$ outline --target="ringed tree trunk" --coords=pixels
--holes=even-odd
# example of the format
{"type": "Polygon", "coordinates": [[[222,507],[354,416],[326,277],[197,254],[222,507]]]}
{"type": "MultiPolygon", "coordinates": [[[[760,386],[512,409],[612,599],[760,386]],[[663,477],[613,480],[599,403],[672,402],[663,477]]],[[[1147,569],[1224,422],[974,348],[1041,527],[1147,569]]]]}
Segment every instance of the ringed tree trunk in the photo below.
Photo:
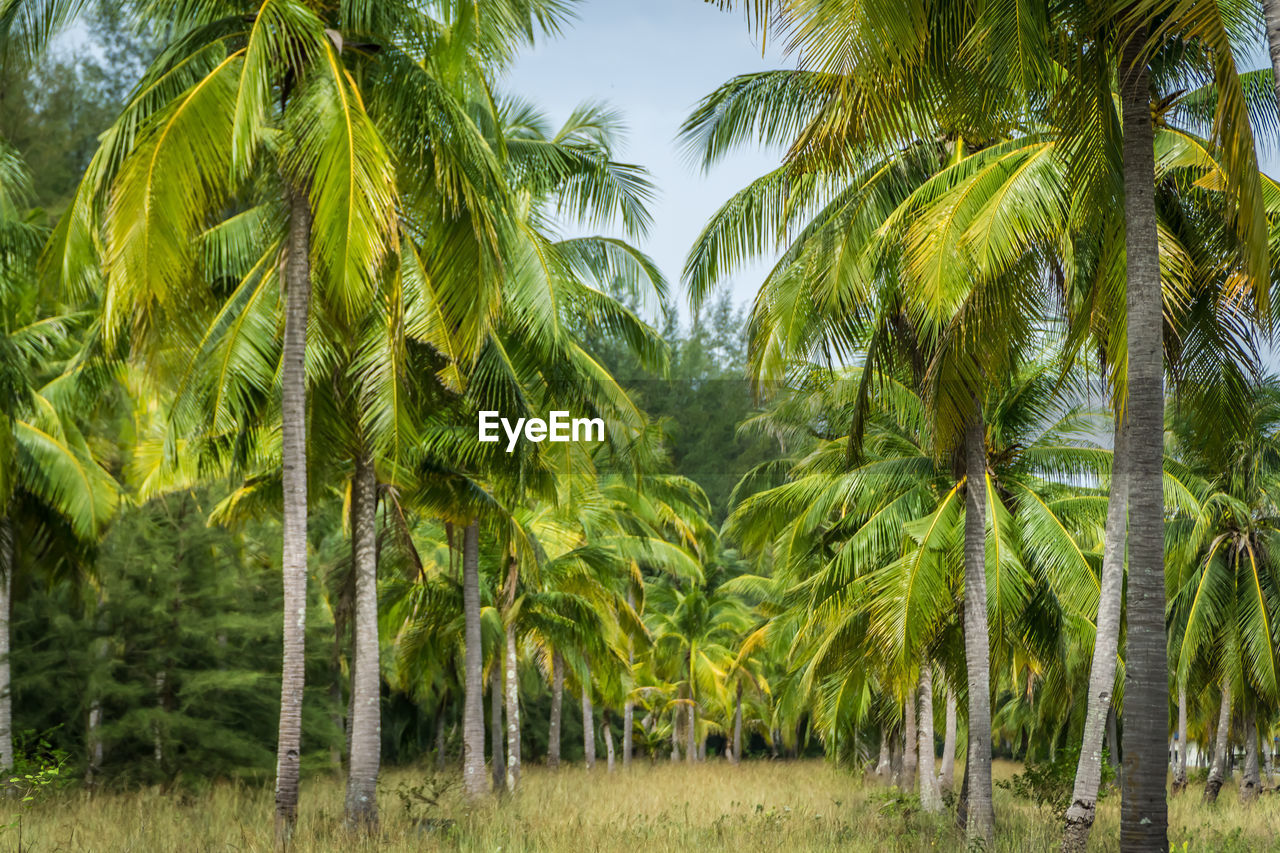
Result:
{"type": "Polygon", "coordinates": [[[922,809],[927,813],[937,813],[941,811],[942,802],[935,770],[932,669],[930,663],[926,661],[921,670],[919,685],[919,713],[918,736],[919,787],[922,809]]]}
{"type": "Polygon", "coordinates": [[[552,653],[552,693],[549,728],[548,733],[548,767],[555,769],[559,768],[561,753],[561,731],[564,685],[564,662],[560,652],[557,650],[552,653]]]}
{"type": "Polygon", "coordinates": [[[957,735],[957,701],[954,693],[948,683],[946,690],[946,705],[943,753],[941,762],[940,779],[940,787],[942,791],[951,792],[954,788],[954,765],[957,735]]]}
{"type": "Polygon", "coordinates": [[[490,676],[490,719],[491,783],[493,792],[501,792],[504,787],[506,774],[503,749],[503,696],[502,663],[500,659],[495,659],[492,664],[490,676]]]}
{"type": "Polygon", "coordinates": [[[283,652],[275,795],[275,837],[277,846],[287,846],[296,824],[300,771],[303,691],[305,686],[305,639],[307,571],[307,528],[306,381],[305,364],[309,307],[311,293],[310,256],[312,214],[306,192],[297,186],[289,188],[290,219],[282,282],[284,288],[285,315],[281,359],[282,477],[283,507],[282,516],[283,652]]]}
{"type": "Polygon", "coordinates": [[[1120,74],[1123,143],[1122,164],[1125,204],[1127,276],[1128,422],[1129,571],[1128,575],[1124,753],[1120,838],[1122,850],[1168,850],[1167,796],[1168,674],[1165,627],[1164,518],[1162,471],[1164,431],[1162,292],[1154,194],[1155,170],[1150,78],[1142,53],[1146,32],[1135,32],[1125,45],[1120,74]]]}
{"type": "Polygon", "coordinates": [[[885,779],[890,774],[891,758],[890,742],[891,736],[889,728],[882,724],[880,730],[880,740],[877,764],[875,770],[875,775],[881,779],[885,779]]]}
{"type": "MultiPolygon", "coordinates": [[[[634,703],[629,693],[624,701],[623,716],[622,753],[622,764],[624,769],[630,767],[633,751],[634,708],[634,703]]],[[[628,661],[630,666],[634,666],[634,643],[628,639],[628,661]]],[[[635,609],[634,591],[629,586],[627,594],[627,601],[630,608],[635,609]]]]}
{"type": "Polygon", "coordinates": [[[991,759],[990,663],[985,566],[985,543],[986,465],[985,432],[980,403],[975,400],[975,411],[965,433],[966,481],[964,616],[965,653],[969,696],[968,733],[966,834],[971,841],[977,841],[990,847],[994,839],[994,817],[992,797],[991,759]]]}
{"type": "Polygon", "coordinates": [[[605,741],[607,762],[607,773],[613,773],[615,769],[615,754],[614,741],[611,726],[611,719],[609,710],[606,708],[602,713],[602,733],[605,741]]]}
{"type": "MultiPolygon", "coordinates": [[[[14,533],[11,521],[7,514],[0,517],[0,773],[5,774],[4,785],[8,784],[7,774],[14,768],[14,752],[12,726],[11,670],[10,664],[11,642],[11,602],[13,574],[16,566],[14,533]]],[[[102,744],[95,732],[91,739],[92,755],[89,772],[100,766],[102,759],[102,744]]],[[[96,710],[98,722],[101,718],[101,704],[97,701],[90,713],[91,723],[96,710]]]]}
{"type": "Polygon", "coordinates": [[[915,790],[918,765],[917,745],[918,737],[917,731],[916,686],[907,691],[907,696],[904,702],[903,761],[903,774],[901,782],[903,788],[908,791],[915,790]]]}
{"type": "Polygon", "coordinates": [[[742,705],[743,685],[740,679],[736,688],[734,722],[732,756],[733,764],[740,764],[742,755],[742,705]]]}
{"type": "Polygon", "coordinates": [[[464,665],[463,748],[463,780],[465,793],[473,800],[483,796],[487,791],[485,772],[483,689],[483,662],[482,658],[480,613],[478,523],[474,521],[465,528],[463,551],[464,665]]]}
{"type": "Polygon", "coordinates": [[[596,757],[596,747],[593,716],[593,706],[590,692],[591,688],[591,679],[589,663],[584,660],[584,679],[581,692],[584,739],[584,751],[586,767],[589,770],[593,769],[596,757]]]}
{"type": "MultiPolygon", "coordinates": [[[[1104,533],[1105,542],[1101,575],[1094,650],[1092,659],[1081,749],[1076,771],[1071,804],[1066,813],[1062,845],[1063,853],[1084,853],[1095,817],[1098,792],[1100,786],[1103,738],[1111,711],[1120,627],[1124,578],[1125,534],[1127,510],[1129,457],[1124,416],[1117,414],[1114,432],[1112,481],[1104,533]]],[[[1110,748],[1115,751],[1116,743],[1113,737],[1110,748]]]]}
{"type": "Polygon", "coordinates": [[[1266,32],[1273,73],[1274,93],[1279,107],[1280,105],[1280,0],[1262,0],[1266,32]]]}
{"type": "Polygon", "coordinates": [[[1202,798],[1204,804],[1215,803],[1223,783],[1228,755],[1231,704],[1230,685],[1229,679],[1224,677],[1223,681],[1219,715],[1212,761],[1202,798]]]}
{"type": "Polygon", "coordinates": [[[672,741],[671,760],[673,763],[679,761],[681,757],[680,751],[681,733],[681,721],[683,713],[683,706],[677,704],[672,710],[672,728],[671,737],[672,741]]]}
{"type": "Polygon", "coordinates": [[[514,793],[519,784],[521,772],[522,747],[520,735],[520,718],[517,673],[517,643],[514,623],[510,623],[506,630],[506,659],[505,686],[507,741],[507,755],[506,785],[508,792],[514,793]]]}
{"type": "Polygon", "coordinates": [[[345,809],[348,826],[374,832],[378,823],[376,792],[380,763],[380,679],[377,580],[377,554],[376,531],[377,489],[376,471],[371,455],[365,452],[357,455],[352,485],[351,504],[353,551],[353,569],[355,577],[355,635],[353,683],[351,702],[351,739],[345,809]]]}
{"type": "Polygon", "coordinates": [[[687,708],[687,720],[688,724],[686,732],[686,763],[692,764],[698,759],[698,749],[696,732],[697,730],[697,705],[692,703],[692,699],[690,704],[687,708]]]}
{"type": "Polygon", "coordinates": [[[508,612],[505,640],[505,695],[507,759],[506,778],[506,790],[514,794],[519,784],[521,772],[522,747],[520,733],[520,724],[517,638],[514,617],[514,605],[518,573],[518,564],[515,558],[511,557],[508,564],[507,608],[508,612]]]}
{"type": "Polygon", "coordinates": [[[1256,711],[1251,707],[1246,715],[1244,731],[1245,745],[1245,760],[1240,787],[1240,799],[1243,804],[1250,804],[1258,799],[1261,789],[1261,782],[1259,760],[1258,735],[1256,720],[1256,711]]]}

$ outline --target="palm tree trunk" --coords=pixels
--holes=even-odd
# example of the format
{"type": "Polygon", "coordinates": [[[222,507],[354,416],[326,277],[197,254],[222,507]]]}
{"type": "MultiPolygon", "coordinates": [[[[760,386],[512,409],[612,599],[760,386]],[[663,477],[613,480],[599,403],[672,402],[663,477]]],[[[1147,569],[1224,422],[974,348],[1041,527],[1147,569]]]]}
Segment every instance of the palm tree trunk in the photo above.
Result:
{"type": "Polygon", "coordinates": [[[584,738],[584,751],[586,767],[589,771],[594,767],[596,756],[596,747],[593,716],[593,707],[591,697],[591,679],[589,663],[584,660],[584,677],[581,694],[584,738]]]}
{"type": "Polygon", "coordinates": [[[521,772],[521,751],[519,697],[517,673],[517,649],[516,634],[514,622],[509,622],[506,629],[506,669],[505,673],[506,703],[507,751],[506,787],[508,792],[514,793],[519,785],[521,772]]]}
{"type": "Polygon", "coordinates": [[[629,697],[624,703],[623,716],[622,751],[622,765],[624,769],[629,768],[634,748],[633,742],[634,714],[634,704],[629,697]]]}
{"type": "Polygon", "coordinates": [[[966,825],[966,836],[991,847],[994,837],[994,818],[992,798],[991,757],[990,667],[985,566],[985,541],[986,465],[985,432],[980,403],[975,403],[975,411],[965,432],[966,482],[964,612],[965,655],[968,684],[968,753],[966,772],[969,778],[966,825]]]}
{"type": "Polygon", "coordinates": [[[607,708],[602,713],[602,731],[605,742],[607,762],[607,773],[613,773],[615,769],[615,754],[614,741],[611,726],[610,714],[607,708]]]}
{"type": "Polygon", "coordinates": [[[690,704],[687,709],[686,752],[686,763],[693,764],[697,759],[697,704],[690,704]]]}
{"type": "Polygon", "coordinates": [[[902,746],[902,733],[900,729],[895,729],[890,744],[890,775],[889,780],[892,787],[901,788],[903,784],[903,774],[904,752],[902,746]]]}
{"type": "Polygon", "coordinates": [[[1181,793],[1187,786],[1186,768],[1187,760],[1187,701],[1185,685],[1180,685],[1178,693],[1178,720],[1176,761],[1172,786],[1173,793],[1181,793]]]}
{"type": "Polygon", "coordinates": [[[1261,732],[1263,763],[1265,778],[1265,782],[1268,787],[1273,785],[1273,742],[1268,732],[1261,732]]]}
{"type": "Polygon", "coordinates": [[[1242,803],[1249,804],[1257,799],[1261,790],[1261,782],[1259,762],[1258,735],[1256,720],[1256,711],[1251,707],[1245,716],[1245,762],[1240,787],[1240,799],[1242,803]]]}
{"type": "Polygon", "coordinates": [[[1215,745],[1210,768],[1202,798],[1203,804],[1215,803],[1223,783],[1227,759],[1230,724],[1231,700],[1229,678],[1223,677],[1221,698],[1215,745]]]}
{"type": "Polygon", "coordinates": [[[1126,220],[1128,388],[1129,512],[1126,663],[1124,751],[1126,767],[1122,784],[1121,850],[1167,850],[1167,798],[1168,672],[1165,628],[1164,519],[1162,468],[1164,431],[1162,295],[1154,188],[1155,172],[1149,74],[1142,55],[1145,32],[1133,33],[1125,46],[1120,81],[1123,127],[1122,162],[1126,220]]]}
{"type": "Polygon", "coordinates": [[[943,753],[941,762],[940,779],[940,789],[949,792],[954,789],[954,767],[957,733],[957,702],[954,692],[948,683],[946,690],[946,705],[943,753]]]}
{"type": "MultiPolygon", "coordinates": [[[[624,769],[630,766],[633,750],[634,704],[629,693],[624,701],[623,716],[622,753],[622,764],[624,769]]],[[[630,667],[634,666],[635,659],[634,650],[634,644],[629,638],[628,643],[628,662],[630,667]]],[[[634,610],[635,602],[633,589],[628,585],[627,597],[628,607],[634,610]]]]}
{"type": "Polygon", "coordinates": [[[355,661],[351,708],[351,742],[345,806],[347,825],[372,832],[376,831],[378,820],[376,793],[380,762],[380,675],[377,586],[377,546],[376,539],[377,477],[372,457],[366,452],[357,455],[352,483],[351,514],[355,584],[355,661]]]}
{"type": "Polygon", "coordinates": [[[11,643],[11,610],[12,578],[16,567],[14,534],[11,520],[7,514],[0,517],[0,773],[8,774],[14,767],[14,755],[12,721],[11,669],[10,663],[11,643]]]}
{"type": "Polygon", "coordinates": [[[482,658],[480,613],[478,524],[474,521],[465,528],[463,553],[464,659],[463,759],[464,792],[473,800],[486,794],[485,771],[483,692],[483,662],[482,658]]]}
{"type": "Polygon", "coordinates": [[[277,747],[275,834],[277,847],[287,846],[296,824],[300,771],[302,708],[305,679],[305,638],[307,574],[307,512],[306,371],[307,328],[311,290],[310,267],[311,208],[305,192],[295,186],[289,190],[290,218],[282,283],[284,287],[285,315],[281,358],[282,478],[283,501],[282,524],[283,646],[281,701],[277,747]]]}
{"type": "Polygon", "coordinates": [[[1124,417],[1117,415],[1113,443],[1113,472],[1104,534],[1105,544],[1101,574],[1095,638],[1081,748],[1077,766],[1071,804],[1066,813],[1062,845],[1063,853],[1080,853],[1086,849],[1095,816],[1098,791],[1101,779],[1102,744],[1114,687],[1124,580],[1125,532],[1127,510],[1129,457],[1124,417]]]}
{"type": "Polygon", "coordinates": [[[736,689],[735,705],[733,739],[733,764],[740,764],[742,756],[742,705],[743,685],[740,679],[736,689]]]}
{"type": "Polygon", "coordinates": [[[490,676],[490,728],[491,774],[492,791],[499,792],[503,790],[505,782],[504,744],[503,731],[503,690],[502,665],[500,660],[495,660],[492,665],[490,676]]]}
{"type": "Polygon", "coordinates": [[[875,770],[875,775],[882,780],[886,778],[890,772],[891,766],[891,753],[890,742],[891,736],[890,731],[887,726],[881,724],[880,733],[880,740],[878,758],[875,770]]]}
{"type": "Polygon", "coordinates": [[[564,678],[564,661],[559,651],[553,651],[552,660],[552,696],[548,737],[548,767],[555,769],[559,767],[561,754],[561,732],[564,678]]]}
{"type": "Polygon", "coordinates": [[[919,714],[918,735],[919,787],[922,809],[927,813],[941,812],[942,802],[935,770],[932,665],[927,662],[922,666],[919,685],[919,714]]]}
{"type": "Polygon", "coordinates": [[[926,813],[935,813],[941,811],[942,803],[935,770],[932,664],[926,661],[921,668],[918,690],[919,696],[918,749],[919,790],[922,808],[926,813]]]}
{"type": "Polygon", "coordinates": [[[916,699],[917,685],[913,685],[907,692],[907,696],[904,702],[904,723],[903,742],[904,750],[902,787],[908,791],[914,791],[917,780],[917,772],[919,764],[917,748],[918,744],[916,699]]]}
{"type": "Polygon", "coordinates": [[[672,711],[672,729],[671,736],[672,740],[671,761],[674,763],[679,761],[681,757],[680,751],[681,735],[681,721],[683,714],[682,706],[678,705],[672,711]]]}
{"type": "Polygon", "coordinates": [[[1262,6],[1271,62],[1273,69],[1273,81],[1275,96],[1279,107],[1280,105],[1280,0],[1262,0],[1262,6]]]}

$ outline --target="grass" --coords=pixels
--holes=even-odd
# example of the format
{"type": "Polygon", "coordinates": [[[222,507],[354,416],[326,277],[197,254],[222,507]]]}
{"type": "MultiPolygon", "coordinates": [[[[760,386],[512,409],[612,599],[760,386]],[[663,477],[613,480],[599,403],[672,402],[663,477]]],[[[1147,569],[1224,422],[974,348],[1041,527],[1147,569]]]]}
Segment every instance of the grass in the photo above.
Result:
{"type": "MultiPolygon", "coordinates": [[[[385,774],[381,792],[382,823],[379,838],[361,841],[347,834],[342,824],[342,781],[323,777],[305,783],[295,851],[318,851],[534,851],[774,851],[962,851],[964,841],[948,820],[929,819],[882,787],[820,761],[747,763],[737,768],[715,761],[700,765],[640,764],[624,774],[570,767],[555,773],[528,766],[520,795],[468,808],[451,781],[433,806],[429,773],[397,768],[385,774]]],[[[199,793],[147,789],[129,793],[92,795],[79,789],[56,793],[24,810],[20,824],[0,832],[0,849],[38,853],[60,851],[271,851],[272,847],[272,794],[268,788],[221,783],[199,793]]],[[[1216,808],[1200,807],[1198,790],[1171,801],[1172,847],[1178,851],[1280,851],[1280,795],[1269,795],[1247,810],[1238,804],[1235,789],[1227,785],[1216,808]]],[[[997,789],[998,851],[1056,850],[1059,825],[1053,815],[997,789]]],[[[1118,850],[1118,799],[1113,797],[1102,804],[1091,850],[1118,850]]],[[[1017,766],[997,761],[996,778],[1012,775],[1017,766]]]]}

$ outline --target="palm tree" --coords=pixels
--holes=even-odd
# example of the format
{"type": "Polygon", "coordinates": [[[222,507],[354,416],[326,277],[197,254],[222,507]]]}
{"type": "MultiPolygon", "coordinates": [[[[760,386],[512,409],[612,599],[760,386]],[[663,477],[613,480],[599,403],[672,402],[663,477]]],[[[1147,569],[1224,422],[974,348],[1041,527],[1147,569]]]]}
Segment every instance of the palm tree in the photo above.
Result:
{"type": "Polygon", "coordinates": [[[98,541],[119,503],[118,485],[95,456],[74,414],[93,409],[92,371],[79,351],[86,334],[87,314],[64,312],[41,301],[35,274],[35,260],[43,233],[19,213],[30,181],[17,155],[0,141],[0,325],[0,509],[0,771],[9,772],[14,764],[10,679],[10,618],[13,580],[21,550],[39,539],[24,529],[29,523],[44,527],[60,518],[75,539],[90,544],[98,541]]]}
{"type": "Polygon", "coordinates": [[[1206,784],[1205,800],[1214,800],[1221,785],[1234,698],[1246,717],[1245,749],[1250,773],[1241,789],[1242,799],[1256,794],[1257,727],[1251,727],[1258,708],[1273,707],[1280,690],[1276,672],[1280,662],[1271,622],[1280,602],[1274,574],[1276,451],[1278,389],[1273,378],[1247,391],[1247,417],[1224,430],[1220,423],[1209,424],[1189,406],[1170,412],[1171,453],[1185,467],[1180,473],[1192,500],[1170,524],[1167,536],[1169,550],[1172,648],[1176,655],[1176,683],[1185,685],[1202,670],[1222,686],[1214,761],[1206,784]]]}
{"type": "MultiPolygon", "coordinates": [[[[384,260],[400,252],[397,211],[411,210],[413,225],[450,227],[461,201],[468,202],[468,222],[491,234],[505,198],[499,169],[476,127],[452,93],[466,79],[476,92],[483,62],[499,65],[535,31],[524,23],[558,21],[559,6],[525,2],[478,14],[464,9],[440,28],[429,23],[415,4],[358,4],[320,13],[299,2],[264,2],[249,16],[212,0],[167,18],[193,21],[156,60],[115,126],[109,130],[51,252],[54,265],[78,282],[86,231],[106,214],[107,286],[104,316],[109,339],[122,336],[127,305],[144,309],[134,327],[136,348],[168,317],[171,338],[190,303],[176,298],[190,271],[194,231],[231,200],[265,187],[246,226],[283,221],[288,227],[265,251],[234,297],[256,299],[278,270],[284,294],[280,381],[286,629],[277,784],[277,833],[286,840],[296,818],[306,572],[306,334],[314,279],[325,311],[349,319],[378,287],[384,260]],[[461,73],[420,56],[463,57],[461,73]],[[449,53],[430,50],[442,38],[463,49],[449,53]],[[419,164],[396,180],[391,153],[403,165],[419,164]],[[187,193],[194,175],[203,192],[187,193]],[[268,147],[279,132],[289,143],[268,147]]],[[[469,281],[482,321],[496,291],[496,278],[480,264],[479,290],[469,281]]],[[[474,340],[478,329],[473,316],[453,323],[451,334],[474,340]]],[[[448,297],[448,320],[474,300],[448,297]]],[[[217,421],[235,420],[232,408],[214,413],[217,421]]],[[[165,16],[165,3],[153,3],[147,12],[165,16]]],[[[353,820],[370,818],[359,806],[353,820]]]]}

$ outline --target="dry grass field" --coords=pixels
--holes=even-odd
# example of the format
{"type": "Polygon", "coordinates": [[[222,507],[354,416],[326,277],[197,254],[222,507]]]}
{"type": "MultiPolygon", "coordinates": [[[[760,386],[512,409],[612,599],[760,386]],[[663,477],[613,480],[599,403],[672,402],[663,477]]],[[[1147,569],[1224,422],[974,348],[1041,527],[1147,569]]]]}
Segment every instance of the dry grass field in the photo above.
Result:
{"type": "MultiPolygon", "coordinates": [[[[479,851],[509,853],[543,851],[829,851],[960,851],[964,840],[948,821],[929,820],[887,794],[886,789],[819,761],[749,763],[737,768],[716,762],[691,767],[661,763],[612,774],[573,767],[554,773],[530,766],[520,795],[474,808],[465,807],[455,786],[449,786],[433,805],[420,798],[432,796],[431,775],[400,768],[386,773],[381,797],[382,823],[379,837],[356,842],[341,825],[343,787],[337,778],[315,779],[306,784],[295,851],[479,851]]],[[[21,822],[0,834],[0,849],[33,853],[61,851],[181,851],[189,853],[272,850],[270,789],[223,784],[199,794],[152,790],[92,796],[80,790],[55,794],[25,810],[21,822]]],[[[1197,790],[1174,800],[1171,813],[1173,850],[1219,853],[1280,850],[1280,795],[1268,795],[1247,811],[1238,806],[1234,788],[1227,787],[1217,808],[1202,808],[1197,790]]],[[[1059,829],[1052,815],[997,789],[998,851],[1054,850],[1059,829]]],[[[1117,800],[1104,802],[1092,850],[1117,850],[1117,800]]],[[[997,762],[996,777],[1008,777],[1017,767],[997,762]]]]}

